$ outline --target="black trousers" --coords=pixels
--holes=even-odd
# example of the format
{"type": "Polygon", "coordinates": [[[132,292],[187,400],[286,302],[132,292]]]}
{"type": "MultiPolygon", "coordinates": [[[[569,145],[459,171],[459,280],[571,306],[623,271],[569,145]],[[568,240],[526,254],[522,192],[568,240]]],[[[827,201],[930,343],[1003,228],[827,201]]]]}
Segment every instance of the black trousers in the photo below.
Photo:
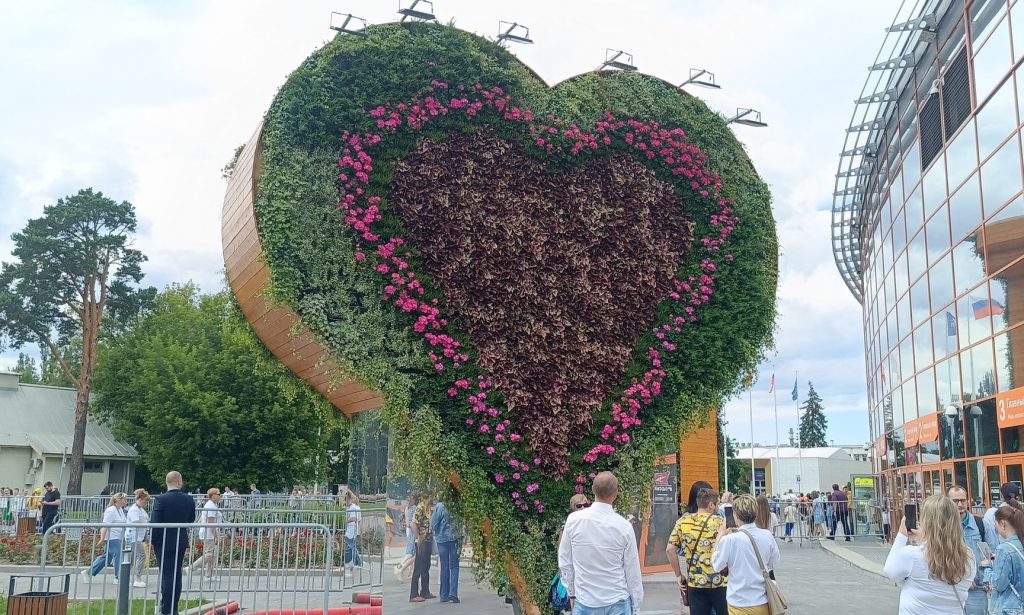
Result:
{"type": "Polygon", "coordinates": [[[845,536],[850,538],[851,534],[849,514],[846,510],[842,512],[837,512],[833,517],[830,533],[832,537],[835,537],[839,522],[841,521],[845,536]]]}
{"type": "Polygon", "coordinates": [[[414,598],[418,596],[426,597],[430,595],[429,588],[429,573],[432,548],[432,543],[428,542],[424,543],[417,543],[410,592],[410,599],[414,598]]]}
{"type": "Polygon", "coordinates": [[[178,611],[178,605],[182,589],[182,566],[184,555],[184,548],[176,546],[166,547],[158,553],[159,559],[158,563],[160,575],[160,615],[176,615],[178,611]]]}
{"type": "Polygon", "coordinates": [[[689,603],[689,611],[690,615],[709,615],[714,611],[716,615],[727,615],[729,611],[726,598],[727,587],[713,588],[697,588],[691,587],[688,589],[689,603]]]}
{"type": "Polygon", "coordinates": [[[54,513],[52,514],[42,516],[42,533],[45,533],[51,527],[55,524],[58,514],[54,513]]]}

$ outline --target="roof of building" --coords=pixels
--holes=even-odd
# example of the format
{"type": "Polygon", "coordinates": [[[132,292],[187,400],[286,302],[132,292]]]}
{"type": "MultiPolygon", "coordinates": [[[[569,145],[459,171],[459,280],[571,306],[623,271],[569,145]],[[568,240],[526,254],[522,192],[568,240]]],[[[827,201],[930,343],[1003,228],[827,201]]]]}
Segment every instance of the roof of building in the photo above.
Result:
{"type": "MultiPolygon", "coordinates": [[[[0,446],[30,446],[40,454],[59,455],[72,447],[74,428],[74,414],[76,391],[70,388],[19,384],[16,389],[0,387],[0,446]]],[[[109,427],[93,419],[87,424],[84,457],[135,458],[138,454],[135,448],[116,439],[109,427]]]]}
{"type": "MultiPolygon", "coordinates": [[[[853,460],[847,447],[832,446],[828,447],[812,447],[800,449],[793,447],[782,446],[778,448],[778,457],[782,458],[827,459],[853,460]]],[[[755,459],[772,459],[776,457],[776,447],[753,447],[753,455],[755,459]]],[[[735,458],[741,460],[751,458],[751,448],[741,448],[736,451],[735,458]]]]}

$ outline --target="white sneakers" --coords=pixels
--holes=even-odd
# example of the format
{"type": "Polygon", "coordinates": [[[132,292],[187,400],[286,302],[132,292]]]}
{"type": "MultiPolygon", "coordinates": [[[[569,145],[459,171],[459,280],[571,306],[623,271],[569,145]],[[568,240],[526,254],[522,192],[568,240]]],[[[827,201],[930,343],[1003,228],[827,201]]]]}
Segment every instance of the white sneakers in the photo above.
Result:
{"type": "Polygon", "coordinates": [[[83,582],[91,583],[93,577],[92,576],[89,568],[85,568],[80,572],[80,576],[83,582]]]}
{"type": "Polygon", "coordinates": [[[138,588],[144,588],[146,587],[146,583],[140,579],[136,579],[132,584],[133,587],[138,588]]]}

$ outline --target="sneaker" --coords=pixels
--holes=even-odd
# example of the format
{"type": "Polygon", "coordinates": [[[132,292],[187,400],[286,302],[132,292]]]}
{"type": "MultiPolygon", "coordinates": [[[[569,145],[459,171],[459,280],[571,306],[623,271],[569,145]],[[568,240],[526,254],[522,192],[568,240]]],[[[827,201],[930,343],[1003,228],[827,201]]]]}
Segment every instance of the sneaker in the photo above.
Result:
{"type": "Polygon", "coordinates": [[[80,576],[83,582],[91,583],[92,579],[92,576],[90,572],[90,569],[86,568],[80,572],[80,576]]]}
{"type": "Polygon", "coordinates": [[[143,588],[147,587],[145,582],[140,580],[137,580],[132,583],[132,587],[139,588],[143,588]]]}
{"type": "Polygon", "coordinates": [[[449,596],[447,600],[447,602],[452,603],[460,603],[460,599],[456,596],[449,596]]]}
{"type": "Polygon", "coordinates": [[[118,584],[118,579],[115,577],[111,579],[111,584],[116,585],[118,584]]]}

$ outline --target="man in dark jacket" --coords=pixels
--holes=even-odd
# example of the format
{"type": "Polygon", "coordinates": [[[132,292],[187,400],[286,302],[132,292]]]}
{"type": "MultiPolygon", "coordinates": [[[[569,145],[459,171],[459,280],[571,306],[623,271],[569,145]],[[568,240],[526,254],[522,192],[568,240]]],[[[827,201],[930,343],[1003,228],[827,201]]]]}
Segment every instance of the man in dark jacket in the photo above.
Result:
{"type": "MultiPolygon", "coordinates": [[[[185,551],[189,543],[189,530],[184,528],[153,528],[152,544],[157,554],[161,580],[160,615],[178,615],[178,604],[182,588],[182,564],[185,551]]],[[[195,522],[195,504],[191,496],[181,491],[183,483],[181,473],[172,470],[166,477],[167,492],[156,499],[151,520],[153,524],[166,523],[177,523],[190,524],[195,522]]]]}

